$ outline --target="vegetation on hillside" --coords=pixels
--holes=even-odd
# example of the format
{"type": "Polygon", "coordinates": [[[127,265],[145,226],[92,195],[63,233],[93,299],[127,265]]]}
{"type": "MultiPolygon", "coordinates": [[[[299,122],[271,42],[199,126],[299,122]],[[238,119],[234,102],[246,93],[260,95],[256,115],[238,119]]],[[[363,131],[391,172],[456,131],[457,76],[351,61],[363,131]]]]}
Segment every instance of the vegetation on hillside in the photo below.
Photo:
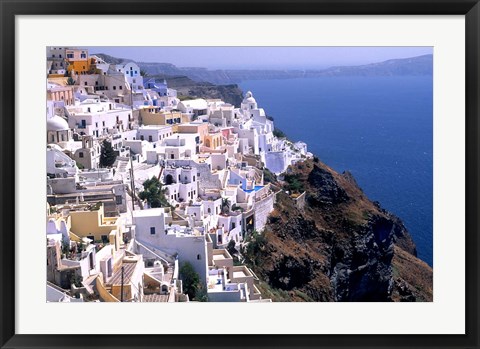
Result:
{"type": "Polygon", "coordinates": [[[207,295],[206,291],[202,286],[200,280],[199,274],[195,271],[191,263],[188,262],[184,262],[180,269],[180,276],[182,280],[183,284],[183,289],[184,293],[188,295],[190,300],[194,300],[202,302],[207,301],[207,295]]]}
{"type": "Polygon", "coordinates": [[[143,186],[144,190],[138,194],[141,200],[146,200],[150,207],[155,208],[162,207],[166,207],[170,206],[167,199],[165,195],[165,190],[160,182],[156,176],[153,177],[143,182],[143,186]]]}
{"type": "Polygon", "coordinates": [[[110,167],[115,163],[117,156],[117,154],[108,140],[104,140],[102,143],[101,147],[100,164],[101,167],[110,167]]]}

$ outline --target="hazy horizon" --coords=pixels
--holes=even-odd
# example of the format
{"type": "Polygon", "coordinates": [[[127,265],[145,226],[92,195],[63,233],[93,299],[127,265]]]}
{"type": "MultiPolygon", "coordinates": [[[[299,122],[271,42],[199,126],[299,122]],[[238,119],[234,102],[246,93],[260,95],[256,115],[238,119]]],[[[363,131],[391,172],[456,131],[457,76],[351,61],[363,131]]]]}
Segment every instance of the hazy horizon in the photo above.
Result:
{"type": "Polygon", "coordinates": [[[136,62],[157,63],[169,63],[179,67],[198,67],[212,70],[219,69],[323,69],[335,66],[351,66],[382,62],[388,60],[414,57],[433,53],[433,47],[237,47],[174,47],[98,46],[83,46],[92,54],[104,53],[117,58],[131,59],[136,62]]]}

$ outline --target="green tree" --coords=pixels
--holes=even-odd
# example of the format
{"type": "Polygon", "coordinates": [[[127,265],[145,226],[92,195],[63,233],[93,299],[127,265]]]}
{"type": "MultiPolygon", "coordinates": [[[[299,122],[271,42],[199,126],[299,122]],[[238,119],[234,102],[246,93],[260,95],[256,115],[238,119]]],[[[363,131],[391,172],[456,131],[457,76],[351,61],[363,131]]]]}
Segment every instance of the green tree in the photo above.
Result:
{"type": "Polygon", "coordinates": [[[254,230],[251,234],[247,236],[246,243],[242,251],[242,255],[244,256],[245,260],[250,266],[255,267],[260,266],[264,262],[262,257],[266,248],[268,242],[264,234],[265,233],[260,233],[254,230]]]}
{"type": "MultiPolygon", "coordinates": [[[[195,271],[193,267],[190,262],[185,262],[180,269],[180,274],[183,284],[183,290],[189,297],[192,301],[197,295],[197,293],[201,288],[199,275],[195,271]]],[[[198,295],[200,296],[201,291],[198,295]]]]}
{"type": "Polygon", "coordinates": [[[117,155],[113,148],[111,144],[108,140],[104,140],[102,143],[101,149],[100,162],[100,166],[105,167],[110,167],[114,164],[117,157],[117,155]]]}
{"type": "Polygon", "coordinates": [[[140,75],[143,77],[148,77],[149,74],[148,74],[146,70],[141,69],[140,71],[140,75]]]}
{"type": "Polygon", "coordinates": [[[228,244],[226,250],[231,254],[229,255],[235,256],[237,253],[238,252],[235,247],[236,244],[234,240],[230,240],[228,244]]]}
{"type": "Polygon", "coordinates": [[[153,176],[152,178],[145,181],[143,183],[144,190],[138,194],[141,200],[147,200],[148,204],[153,208],[160,207],[165,207],[169,206],[168,200],[165,195],[165,189],[163,189],[161,184],[157,177],[153,176]]]}
{"type": "Polygon", "coordinates": [[[221,204],[221,212],[224,214],[228,214],[229,210],[230,210],[230,206],[231,204],[229,199],[225,198],[223,198],[221,204]]]}
{"type": "Polygon", "coordinates": [[[195,300],[199,302],[208,302],[208,294],[207,290],[204,286],[199,284],[195,296],[195,300]]]}
{"type": "Polygon", "coordinates": [[[67,85],[75,85],[76,81],[71,77],[68,77],[67,81],[67,85]]]}
{"type": "Polygon", "coordinates": [[[299,177],[297,174],[284,174],[284,179],[286,183],[286,190],[288,190],[292,192],[296,192],[300,193],[304,191],[304,186],[299,177]]]}
{"type": "Polygon", "coordinates": [[[264,178],[264,182],[267,183],[273,183],[277,181],[277,178],[275,174],[268,169],[269,168],[264,167],[263,172],[264,178]]]}
{"type": "Polygon", "coordinates": [[[286,138],[286,134],[281,130],[275,127],[274,126],[273,134],[275,137],[280,138],[286,138]]]}

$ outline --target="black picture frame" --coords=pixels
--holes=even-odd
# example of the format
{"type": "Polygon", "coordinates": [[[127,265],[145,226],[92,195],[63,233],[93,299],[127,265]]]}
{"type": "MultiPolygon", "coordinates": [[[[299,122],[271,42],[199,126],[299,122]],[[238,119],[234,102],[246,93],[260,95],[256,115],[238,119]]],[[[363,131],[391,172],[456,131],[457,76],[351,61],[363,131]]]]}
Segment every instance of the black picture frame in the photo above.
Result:
{"type": "MultiPolygon", "coordinates": [[[[368,347],[397,348],[479,348],[479,264],[478,253],[480,249],[478,236],[479,148],[480,131],[478,122],[480,93],[479,85],[480,7],[478,0],[304,0],[296,2],[292,0],[271,1],[267,0],[235,2],[231,0],[157,0],[123,1],[101,0],[90,1],[44,0],[0,0],[1,32],[0,79],[1,83],[0,190],[1,205],[0,218],[2,230],[0,234],[1,261],[0,276],[0,348],[101,348],[105,347],[126,348],[214,348],[218,347],[293,348],[307,347],[356,348],[368,347]],[[466,149],[466,243],[465,247],[466,293],[466,335],[460,335],[141,335],[20,335],[15,333],[15,277],[14,273],[15,257],[15,98],[15,15],[67,15],[144,15],[148,14],[217,15],[273,15],[302,14],[381,15],[389,14],[402,15],[418,14],[425,15],[465,15],[466,59],[466,149]]],[[[444,321],[449,321],[447,313],[444,321]]]]}

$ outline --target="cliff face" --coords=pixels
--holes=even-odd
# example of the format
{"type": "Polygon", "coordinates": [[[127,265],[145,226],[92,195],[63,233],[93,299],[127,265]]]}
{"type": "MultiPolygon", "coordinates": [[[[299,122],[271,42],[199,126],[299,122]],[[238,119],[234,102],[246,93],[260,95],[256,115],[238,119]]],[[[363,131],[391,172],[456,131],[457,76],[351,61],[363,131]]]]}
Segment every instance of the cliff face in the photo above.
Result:
{"type": "MultiPolygon", "coordinates": [[[[260,285],[264,292],[275,300],[305,301],[432,301],[432,269],[416,257],[415,245],[402,222],[396,217],[368,199],[349,173],[340,174],[318,161],[309,160],[293,167],[288,175],[290,181],[293,177],[306,190],[305,205],[302,209],[288,193],[278,192],[275,207],[260,241],[251,238],[251,243],[257,250],[247,247],[246,259],[260,278],[266,282],[260,285]],[[259,255],[248,254],[249,250],[259,255]]],[[[278,186],[286,186],[289,190],[288,184],[277,182],[278,186]]]]}
{"type": "Polygon", "coordinates": [[[217,99],[220,99],[235,106],[239,107],[243,99],[243,94],[240,88],[236,84],[224,85],[216,85],[206,82],[196,82],[184,76],[179,76],[175,77],[162,75],[157,77],[161,79],[165,78],[169,87],[177,90],[178,97],[217,99]]]}

